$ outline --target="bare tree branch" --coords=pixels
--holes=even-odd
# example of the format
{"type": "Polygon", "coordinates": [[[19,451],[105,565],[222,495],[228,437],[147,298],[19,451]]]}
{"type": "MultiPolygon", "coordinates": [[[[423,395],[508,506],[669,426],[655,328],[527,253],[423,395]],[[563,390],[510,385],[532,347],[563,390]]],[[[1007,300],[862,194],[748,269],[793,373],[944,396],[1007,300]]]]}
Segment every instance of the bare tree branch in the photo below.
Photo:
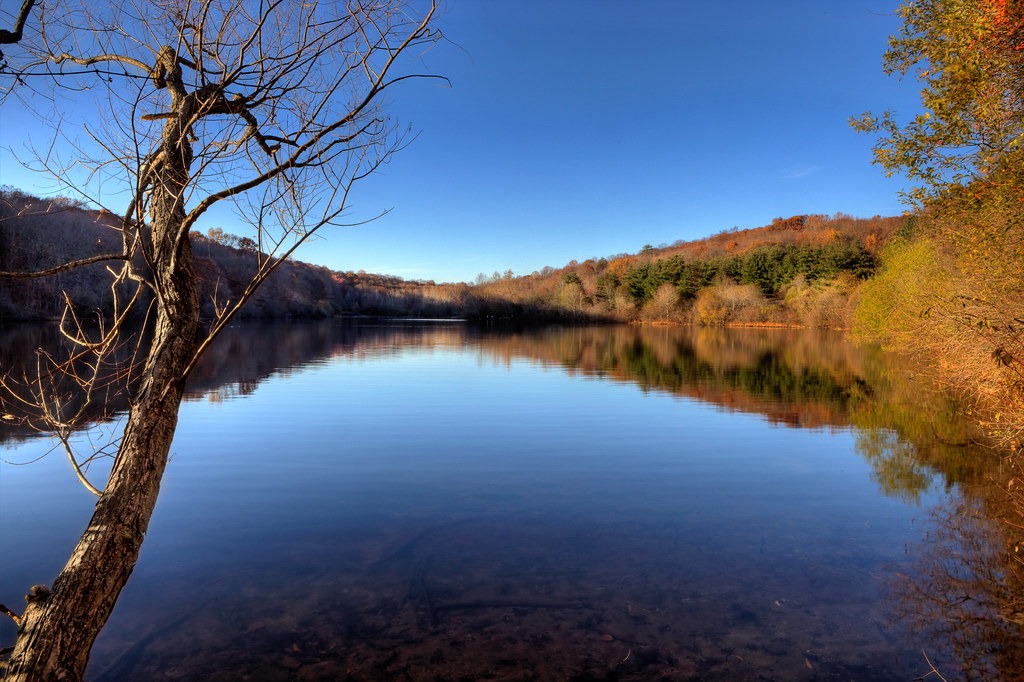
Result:
{"type": "Polygon", "coordinates": [[[0,96],[49,101],[58,113],[53,144],[38,161],[65,185],[104,205],[89,189],[98,175],[127,203],[118,210],[121,254],[79,255],[55,266],[0,274],[17,280],[44,277],[107,262],[110,300],[95,323],[82,319],[68,294],[60,327],[67,346],[63,355],[38,354],[36,368],[21,379],[0,376],[0,389],[29,423],[56,433],[80,481],[99,499],[88,528],[57,580],[27,606],[5,680],[30,680],[42,675],[80,680],[92,644],[130,574],[152,513],[176,425],[186,379],[217,336],[300,245],[327,226],[345,224],[352,190],[407,144],[410,138],[383,112],[382,94],[406,80],[437,77],[399,66],[414,48],[434,44],[441,36],[432,26],[438,5],[432,0],[266,0],[53,0],[39,4],[25,0],[12,39],[0,76],[0,96]],[[229,202],[255,232],[255,271],[224,301],[215,301],[212,325],[201,330],[197,272],[190,237],[213,206],[229,202]],[[71,433],[87,423],[92,410],[113,410],[110,395],[122,395],[128,410],[118,434],[89,454],[76,455],[71,433]],[[115,448],[117,453],[105,486],[86,478],[89,462],[115,448]],[[65,134],[78,117],[85,136],[65,134]],[[67,148],[73,157],[61,164],[58,153],[67,148]],[[141,319],[146,334],[130,326],[141,319]],[[31,78],[32,88],[13,88],[31,78]]]}
{"type": "Polygon", "coordinates": [[[0,44],[13,44],[19,42],[23,36],[23,31],[29,15],[36,0],[24,0],[16,21],[13,31],[4,29],[0,29],[0,44]]]}
{"type": "Polygon", "coordinates": [[[106,254],[76,260],[64,263],[54,267],[43,270],[28,272],[0,272],[0,279],[27,279],[47,277],[60,273],[96,263],[112,261],[124,261],[129,258],[122,254],[106,254]]]}

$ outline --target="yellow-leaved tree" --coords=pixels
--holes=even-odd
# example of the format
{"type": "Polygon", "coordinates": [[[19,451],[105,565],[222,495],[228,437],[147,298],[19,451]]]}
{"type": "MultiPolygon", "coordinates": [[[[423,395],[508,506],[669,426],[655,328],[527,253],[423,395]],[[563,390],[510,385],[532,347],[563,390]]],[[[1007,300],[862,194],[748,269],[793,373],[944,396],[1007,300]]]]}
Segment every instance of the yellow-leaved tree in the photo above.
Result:
{"type": "Polygon", "coordinates": [[[928,357],[943,379],[972,399],[973,411],[1002,446],[1019,449],[1024,433],[1024,234],[1024,3],[1019,0],[914,0],[901,6],[902,30],[890,39],[884,62],[887,73],[915,76],[921,85],[922,112],[904,123],[889,111],[879,116],[867,113],[851,121],[855,129],[877,135],[874,160],[890,174],[903,173],[914,185],[906,194],[915,210],[902,238],[892,243],[884,255],[882,274],[865,289],[857,316],[857,332],[928,357]]]}

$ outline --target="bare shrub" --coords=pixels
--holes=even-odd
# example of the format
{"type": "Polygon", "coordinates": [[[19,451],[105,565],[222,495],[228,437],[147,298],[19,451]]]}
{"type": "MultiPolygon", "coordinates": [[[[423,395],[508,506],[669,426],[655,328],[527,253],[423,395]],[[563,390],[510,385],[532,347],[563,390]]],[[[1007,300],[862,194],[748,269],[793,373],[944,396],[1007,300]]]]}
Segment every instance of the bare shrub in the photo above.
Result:
{"type": "Polygon", "coordinates": [[[825,283],[809,283],[803,275],[798,275],[785,291],[783,304],[801,326],[834,329],[847,329],[851,326],[852,310],[851,298],[858,285],[858,281],[848,273],[844,273],[831,282],[825,283]]]}
{"type": "Polygon", "coordinates": [[[759,323],[767,321],[769,317],[769,308],[767,300],[756,285],[749,284],[743,285],[724,283],[705,288],[698,294],[694,306],[695,321],[707,326],[731,323],[759,323]]]}
{"type": "Polygon", "coordinates": [[[676,286],[666,282],[657,289],[653,297],[642,309],[641,316],[644,321],[657,322],[678,323],[682,321],[681,298],[676,286]]]}

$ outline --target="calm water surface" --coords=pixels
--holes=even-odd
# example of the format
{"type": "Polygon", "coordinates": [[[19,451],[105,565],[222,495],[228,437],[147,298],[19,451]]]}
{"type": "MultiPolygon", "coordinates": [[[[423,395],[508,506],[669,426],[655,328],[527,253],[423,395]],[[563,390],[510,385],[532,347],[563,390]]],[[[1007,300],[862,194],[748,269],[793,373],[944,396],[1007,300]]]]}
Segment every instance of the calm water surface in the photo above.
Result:
{"type": "MultiPolygon", "coordinates": [[[[323,324],[232,329],[193,381],[142,558],[92,656],[91,680],[613,680],[762,679],[911,680],[937,665],[948,678],[1003,676],[1021,658],[1007,641],[1007,620],[966,627],[940,602],[965,585],[942,580],[994,572],[970,604],[970,617],[997,615],[1006,591],[994,497],[979,491],[993,458],[967,445],[967,427],[947,421],[948,404],[906,381],[889,359],[822,332],[612,328],[483,333],[459,324],[323,324]]],[[[0,603],[17,604],[30,584],[52,581],[84,526],[94,502],[51,441],[9,431],[0,466],[0,537],[18,552],[0,552],[0,603]]],[[[102,442],[103,428],[78,435],[80,445],[102,442]]],[[[102,481],[103,461],[89,473],[102,481]]]]}

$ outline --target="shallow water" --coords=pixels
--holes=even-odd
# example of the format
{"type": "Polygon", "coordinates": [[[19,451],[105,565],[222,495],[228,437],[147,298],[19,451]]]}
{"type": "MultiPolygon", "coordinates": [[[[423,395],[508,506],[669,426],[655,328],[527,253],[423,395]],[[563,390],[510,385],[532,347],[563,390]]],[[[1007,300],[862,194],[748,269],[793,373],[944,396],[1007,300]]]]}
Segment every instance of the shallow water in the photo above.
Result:
{"type": "MultiPolygon", "coordinates": [[[[514,333],[477,331],[460,324],[332,324],[232,329],[197,376],[181,418],[162,492],[136,571],[93,652],[89,680],[393,680],[910,679],[928,672],[930,663],[955,671],[962,653],[946,638],[911,627],[895,605],[921,567],[921,554],[940,528],[931,510],[958,503],[972,474],[941,464],[969,454],[913,440],[905,423],[879,423],[898,411],[900,390],[884,355],[851,346],[835,334],[755,330],[553,329],[514,333]]],[[[19,552],[0,555],[0,603],[16,603],[27,585],[53,580],[87,518],[94,500],[77,482],[60,452],[41,457],[53,444],[31,438],[7,443],[0,466],[0,532],[19,552]]]]}

